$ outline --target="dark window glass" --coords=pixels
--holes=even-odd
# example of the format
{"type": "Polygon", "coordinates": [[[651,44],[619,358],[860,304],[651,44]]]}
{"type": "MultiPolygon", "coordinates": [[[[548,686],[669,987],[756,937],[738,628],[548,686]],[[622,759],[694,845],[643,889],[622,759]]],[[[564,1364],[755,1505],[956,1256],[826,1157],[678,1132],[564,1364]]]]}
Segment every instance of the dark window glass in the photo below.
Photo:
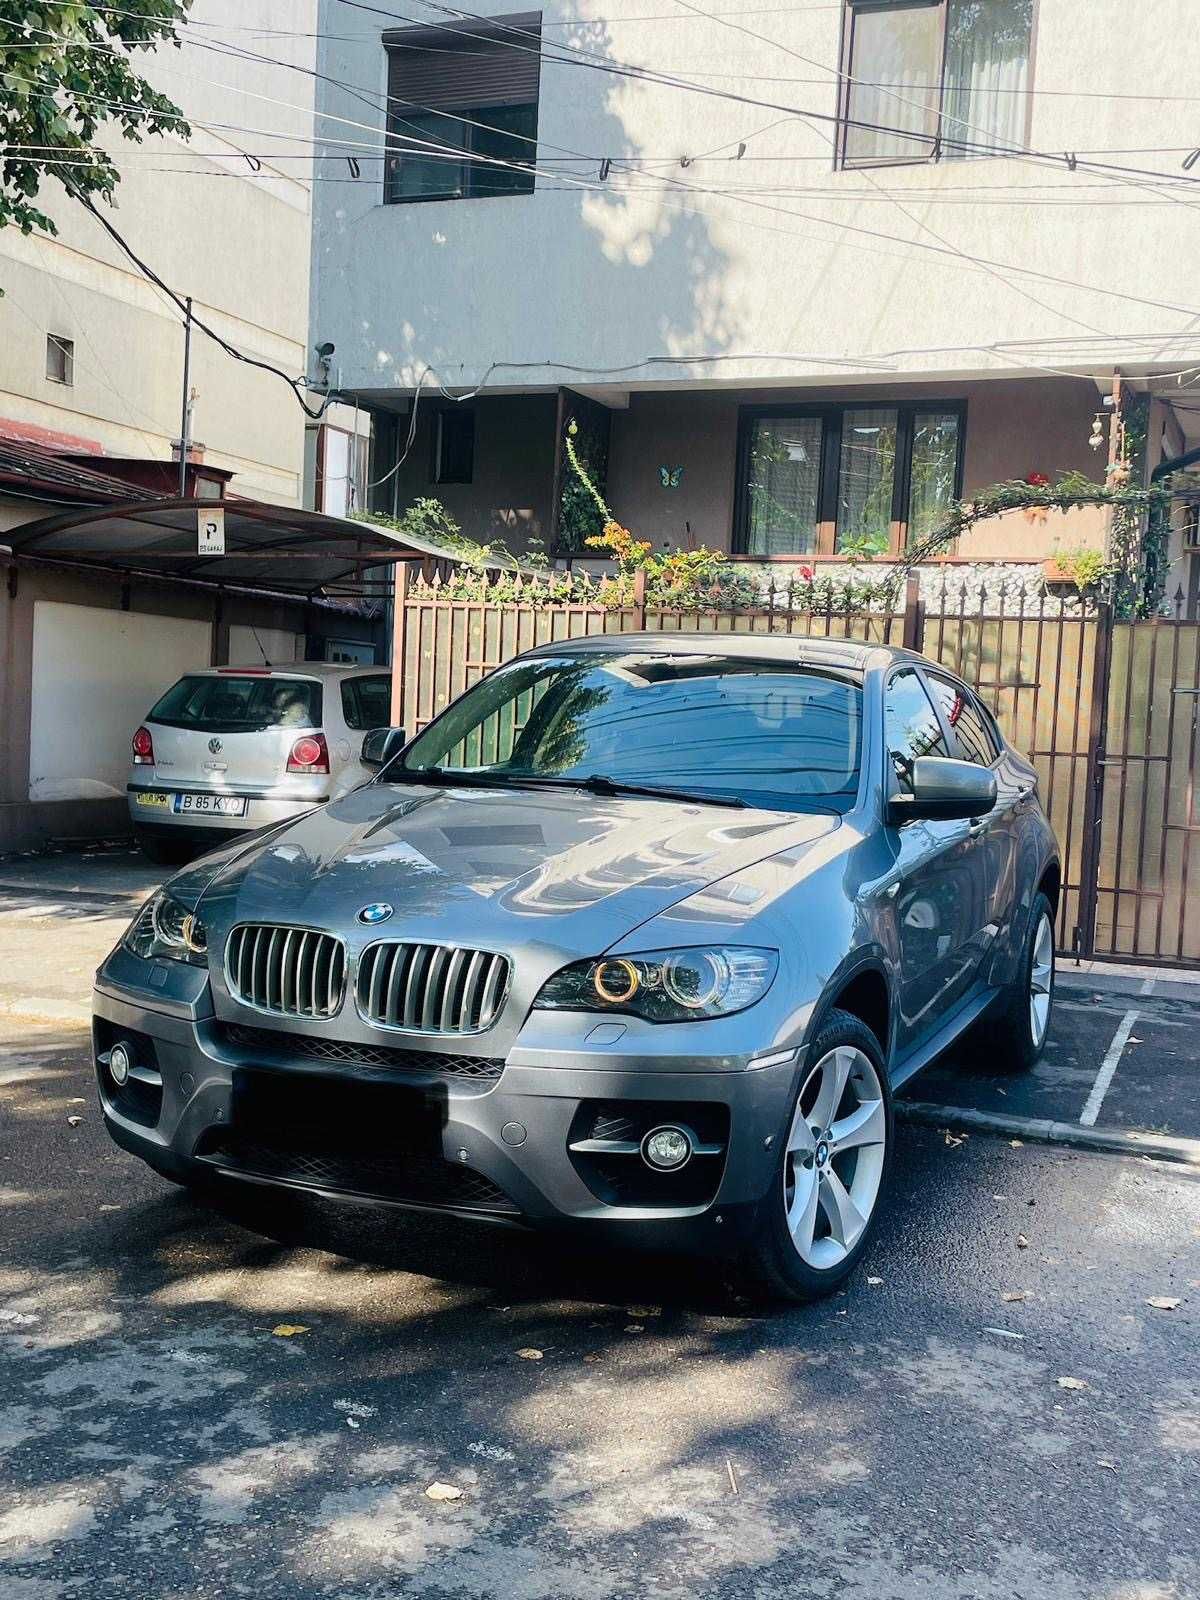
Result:
{"type": "Polygon", "coordinates": [[[957,496],[959,459],[961,447],[961,418],[958,412],[916,411],[913,420],[908,536],[910,542],[931,532],[940,522],[950,504],[957,496]]]}
{"type": "Polygon", "coordinates": [[[885,728],[889,755],[901,787],[911,791],[912,765],[917,758],[924,755],[947,756],[948,752],[934,708],[915,671],[903,669],[890,680],[885,694],[885,728]]]}
{"type": "Polygon", "coordinates": [[[925,160],[933,156],[967,156],[993,153],[1023,145],[1029,82],[1034,0],[848,0],[849,61],[843,151],[846,166],[925,160]]]}
{"type": "Polygon", "coordinates": [[[341,687],[343,715],[347,725],[352,730],[363,731],[390,726],[391,680],[386,674],[374,677],[343,679],[341,687]]]}
{"type": "Polygon", "coordinates": [[[537,105],[474,107],[392,115],[387,195],[389,202],[460,198],[477,198],[533,192],[535,179],[537,105]]]}
{"type": "Polygon", "coordinates": [[[687,653],[675,655],[622,647],[603,654],[592,651],[511,663],[472,688],[410,745],[403,762],[409,767],[445,766],[519,776],[562,778],[602,775],[618,782],[666,785],[697,792],[736,793],[750,803],[776,809],[849,810],[857,794],[861,739],[861,687],[854,678],[780,664],[687,653]]]}
{"type": "Polygon", "coordinates": [[[257,731],[273,727],[320,728],[322,712],[322,685],[311,679],[223,674],[216,676],[187,676],[178,681],[156,704],[147,719],[170,726],[212,732],[257,731]]]}
{"type": "Polygon", "coordinates": [[[954,753],[958,758],[989,767],[999,752],[983,713],[964,688],[938,676],[930,675],[930,684],[944,719],[951,728],[957,748],[954,753]]]}
{"type": "Polygon", "coordinates": [[[958,492],[963,438],[963,407],[946,401],[939,407],[907,403],[873,406],[824,406],[790,416],[748,412],[743,424],[737,550],[758,557],[846,552],[872,556],[892,550],[894,524],[911,542],[936,528],[958,492]]]}
{"type": "Polygon", "coordinates": [[[433,463],[431,475],[434,482],[439,484],[470,483],[473,477],[475,430],[474,412],[461,407],[436,413],[434,436],[433,463]]]}
{"type": "Polygon", "coordinates": [[[862,409],[843,412],[839,474],[836,549],[857,545],[873,550],[885,550],[889,547],[896,467],[898,412],[894,409],[862,409]]]}
{"type": "Polygon", "coordinates": [[[74,341],[63,336],[48,333],[46,345],[46,376],[49,380],[69,386],[73,385],[74,341]]]}
{"type": "Polygon", "coordinates": [[[754,419],[749,450],[747,552],[754,555],[805,554],[815,552],[821,479],[823,423],[820,417],[764,418],[754,419]]]}

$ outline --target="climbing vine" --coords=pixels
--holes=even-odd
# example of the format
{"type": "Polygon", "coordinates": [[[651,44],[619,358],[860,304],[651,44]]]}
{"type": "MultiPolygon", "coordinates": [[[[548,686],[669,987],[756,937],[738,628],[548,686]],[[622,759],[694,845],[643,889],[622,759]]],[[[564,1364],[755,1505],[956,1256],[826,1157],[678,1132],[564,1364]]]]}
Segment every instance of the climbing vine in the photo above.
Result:
{"type": "MultiPolygon", "coordinates": [[[[912,571],[946,553],[977,524],[1014,510],[1063,512],[1086,506],[1109,507],[1114,516],[1110,551],[1063,551],[1059,562],[1081,593],[1111,602],[1119,617],[1147,616],[1160,604],[1165,568],[1165,531],[1172,492],[1161,486],[1131,487],[1127,462],[1104,483],[1094,482],[1079,473],[1066,473],[1052,483],[1041,475],[998,483],[948,507],[935,528],[914,541],[899,559],[888,558],[862,542],[847,553],[844,569],[823,577],[817,568],[799,563],[786,585],[786,607],[798,611],[895,611],[912,571]]],[[[639,591],[649,607],[689,611],[742,611],[764,605],[763,573],[709,548],[656,551],[650,541],[639,538],[616,518],[579,454],[573,423],[564,441],[567,460],[580,496],[587,500],[601,529],[584,542],[612,562],[611,574],[488,570],[499,547],[467,541],[436,501],[418,501],[401,520],[372,518],[443,543],[461,565],[436,587],[443,598],[519,603],[539,607],[580,602],[614,610],[632,605],[639,591]]]]}

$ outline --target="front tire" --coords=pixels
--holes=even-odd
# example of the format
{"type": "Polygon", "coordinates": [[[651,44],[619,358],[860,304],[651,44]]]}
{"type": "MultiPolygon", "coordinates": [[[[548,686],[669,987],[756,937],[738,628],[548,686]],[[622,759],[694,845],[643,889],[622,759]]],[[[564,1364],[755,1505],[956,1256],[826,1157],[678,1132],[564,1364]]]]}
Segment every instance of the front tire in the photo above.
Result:
{"type": "Polygon", "coordinates": [[[1055,966],[1053,910],[1046,896],[1040,892],[1034,900],[1017,979],[1008,991],[1003,1009],[988,1027],[989,1053],[998,1058],[999,1064],[1013,1071],[1028,1070],[1041,1058],[1052,1018],[1055,966]]]}
{"type": "Polygon", "coordinates": [[[836,1009],[829,1014],[811,1045],[787,1123],[779,1135],[780,1150],[771,1186],[760,1210],[758,1233],[744,1264],[755,1289],[768,1297],[799,1303],[827,1296],[850,1275],[864,1253],[881,1208],[890,1165],[893,1125],[892,1100],[881,1047],[873,1032],[854,1016],[836,1009]]]}

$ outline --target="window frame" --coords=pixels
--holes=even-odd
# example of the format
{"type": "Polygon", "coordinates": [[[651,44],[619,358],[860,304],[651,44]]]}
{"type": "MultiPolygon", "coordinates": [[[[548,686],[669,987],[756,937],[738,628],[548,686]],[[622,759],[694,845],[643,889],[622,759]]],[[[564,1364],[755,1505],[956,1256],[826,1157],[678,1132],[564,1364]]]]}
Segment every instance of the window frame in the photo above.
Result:
{"type": "MultiPolygon", "coordinates": [[[[463,186],[457,190],[412,194],[398,194],[393,191],[391,163],[409,156],[420,159],[423,153],[420,149],[405,150],[401,144],[389,144],[384,165],[384,203],[390,206],[477,200],[517,198],[533,194],[536,188],[537,150],[540,99],[485,107],[430,106],[407,114],[389,112],[388,141],[402,141],[406,136],[399,123],[413,123],[417,118],[450,119],[458,124],[464,141],[458,162],[446,158],[443,164],[448,171],[453,166],[463,177],[463,186]],[[504,137],[515,139],[528,137],[534,141],[528,148],[528,183],[502,190],[480,192],[473,187],[474,180],[494,169],[493,163],[475,149],[475,139],[486,128],[504,137]],[[523,136],[487,125],[480,126],[486,113],[499,111],[532,111],[532,133],[523,136]]],[[[514,172],[527,164],[514,158],[512,165],[501,170],[514,172]]],[[[408,138],[426,137],[410,131],[408,138]]]]}
{"type": "Polygon", "coordinates": [[[896,471],[894,477],[888,548],[884,559],[896,559],[904,553],[908,540],[915,416],[925,412],[953,413],[958,418],[958,444],[953,497],[961,499],[966,449],[968,403],[965,398],[946,399],[925,397],[898,399],[885,394],[822,403],[753,405],[739,407],[731,557],[756,562],[784,561],[794,563],[823,558],[843,559],[836,550],[838,494],[844,414],[864,410],[896,410],[897,416],[896,471]],[[748,551],[750,460],[755,424],[759,419],[819,417],[823,423],[815,550],[761,555],[748,551]]]}
{"type": "Polygon", "coordinates": [[[385,671],[345,676],[341,682],[341,709],[343,721],[350,732],[370,732],[389,723],[378,724],[366,720],[360,685],[374,677],[390,687],[390,678],[385,671]],[[357,720],[352,720],[351,707],[354,716],[357,720]]]}
{"type": "Polygon", "coordinates": [[[74,387],[75,343],[74,339],[67,335],[48,332],[46,336],[46,380],[63,387],[74,387]],[[61,377],[51,371],[51,350],[57,350],[61,357],[63,373],[61,377]]]}
{"type": "Polygon", "coordinates": [[[386,206],[473,199],[506,199],[533,194],[536,188],[541,88],[542,11],[472,18],[465,26],[421,24],[383,30],[387,148],[382,166],[382,200],[386,206]],[[462,180],[461,188],[403,195],[394,192],[393,172],[401,170],[406,155],[420,160],[422,149],[404,150],[404,139],[438,139],[438,131],[451,123],[462,144],[459,161],[443,163],[455,168],[462,180]],[[475,189],[482,176],[497,170],[476,147],[486,128],[503,139],[520,140],[527,159],[507,158],[514,181],[523,170],[527,179],[504,190],[475,189]],[[528,112],[528,128],[516,135],[486,120],[502,112],[528,112]],[[510,47],[513,37],[529,41],[518,56],[510,47]],[[417,120],[432,125],[419,132],[408,126],[417,120]],[[441,64],[430,67],[425,57],[435,56],[441,64]],[[401,66],[408,52],[410,71],[401,66]]]}
{"type": "Polygon", "coordinates": [[[885,803],[899,794],[910,793],[912,789],[906,789],[893,761],[888,729],[888,698],[893,686],[901,676],[910,675],[915,678],[923,694],[939,730],[939,737],[948,757],[953,744],[952,733],[948,728],[928,684],[922,662],[912,659],[902,659],[895,662],[887,671],[884,677],[880,702],[880,722],[883,769],[883,794],[885,803]]]}
{"type": "MultiPolygon", "coordinates": [[[[839,72],[834,166],[836,170],[852,172],[886,167],[927,165],[946,159],[996,159],[1005,152],[993,156],[981,151],[946,151],[943,141],[942,125],[947,88],[946,75],[949,23],[949,5],[946,0],[843,0],[841,34],[839,49],[839,72]],[[941,10],[941,38],[937,112],[931,150],[928,154],[915,153],[911,156],[882,157],[872,160],[852,160],[848,158],[847,147],[850,119],[850,100],[853,82],[854,21],[858,12],[885,12],[901,4],[941,10]]],[[[1030,145],[1035,97],[1035,76],[1041,0],[1032,0],[1032,6],[1025,111],[1020,139],[1023,146],[1030,145]]]]}
{"type": "Polygon", "coordinates": [[[948,747],[954,758],[985,766],[989,770],[994,769],[1003,756],[1004,744],[997,725],[970,687],[943,669],[931,666],[922,669],[937,714],[946,732],[948,747]],[[953,690],[976,715],[993,752],[991,760],[986,763],[975,763],[971,757],[962,754],[958,736],[957,723],[950,723],[932,691],[932,686],[939,681],[953,690]]]}

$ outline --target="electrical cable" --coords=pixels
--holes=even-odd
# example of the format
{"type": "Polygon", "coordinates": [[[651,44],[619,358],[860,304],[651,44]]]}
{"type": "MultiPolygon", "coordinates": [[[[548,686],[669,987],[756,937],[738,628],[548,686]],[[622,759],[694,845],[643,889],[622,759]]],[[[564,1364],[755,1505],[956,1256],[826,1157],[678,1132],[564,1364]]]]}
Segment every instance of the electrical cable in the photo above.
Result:
{"type": "MultiPolygon", "coordinates": [[[[1120,299],[1133,303],[1143,303],[1157,309],[1174,311],[1183,316],[1200,316],[1200,312],[1194,308],[1147,300],[1143,297],[1133,296],[1101,286],[1090,286],[1015,264],[996,262],[984,257],[974,256],[966,257],[964,253],[944,243],[930,245],[918,240],[906,239],[877,230],[835,221],[786,207],[774,206],[764,202],[752,200],[742,195],[724,195],[740,204],[832,228],[841,233],[849,232],[862,236],[880,239],[889,243],[899,243],[909,248],[921,249],[960,260],[966,259],[981,270],[991,275],[1013,273],[1069,288],[1120,299]]],[[[472,160],[500,167],[510,166],[518,170],[532,170],[536,173],[538,169],[531,164],[521,163],[507,163],[500,159],[477,156],[472,160]]],[[[339,117],[331,113],[318,112],[317,115],[341,124],[375,133],[377,129],[349,118],[339,117]]],[[[705,193],[702,189],[678,179],[663,179],[672,188],[684,194],[705,193]]],[[[364,4],[362,0],[340,0],[340,3],[375,12],[394,18],[400,15],[372,5],[364,4]]],[[[286,109],[302,111],[306,109],[270,96],[253,95],[254,98],[264,100],[286,109]]],[[[471,18],[475,14],[462,12],[458,9],[436,4],[434,0],[422,0],[423,3],[441,12],[450,12],[471,18]]],[[[837,118],[821,113],[803,111],[794,113],[802,118],[838,122],[837,118]]],[[[428,147],[429,153],[433,154],[435,147],[432,141],[414,141],[407,135],[406,143],[417,142],[428,147]]],[[[530,38],[528,30],[508,28],[504,31],[515,32],[530,38]]],[[[462,150],[452,150],[452,159],[462,160],[462,150]]],[[[236,86],[214,85],[215,87],[228,88],[238,93],[236,86]]],[[[558,174],[560,181],[564,178],[573,179],[574,175],[558,174]]],[[[1054,312],[1073,321],[1067,313],[1054,312]]],[[[883,125],[863,124],[878,129],[883,125]]],[[[939,237],[926,227],[927,231],[935,238],[939,237]]],[[[448,29],[449,32],[461,32],[461,30],[448,29]]],[[[528,48],[516,44],[514,48],[528,48]]],[[[882,131],[895,132],[894,128],[882,131]]],[[[441,147],[443,154],[447,147],[441,147]]],[[[400,20],[410,20],[403,16],[400,20]]]]}
{"type": "Polygon", "coordinates": [[[188,308],[185,298],[176,293],[132,248],[113,224],[101,214],[89,195],[77,189],[68,181],[63,185],[92,215],[128,258],[148,280],[161,290],[192,323],[233,359],[282,379],[291,389],[302,409],[312,420],[320,420],[333,398],[327,395],[321,405],[315,409],[309,405],[301,392],[305,380],[294,378],[272,364],[237,348],[188,308]]]}

